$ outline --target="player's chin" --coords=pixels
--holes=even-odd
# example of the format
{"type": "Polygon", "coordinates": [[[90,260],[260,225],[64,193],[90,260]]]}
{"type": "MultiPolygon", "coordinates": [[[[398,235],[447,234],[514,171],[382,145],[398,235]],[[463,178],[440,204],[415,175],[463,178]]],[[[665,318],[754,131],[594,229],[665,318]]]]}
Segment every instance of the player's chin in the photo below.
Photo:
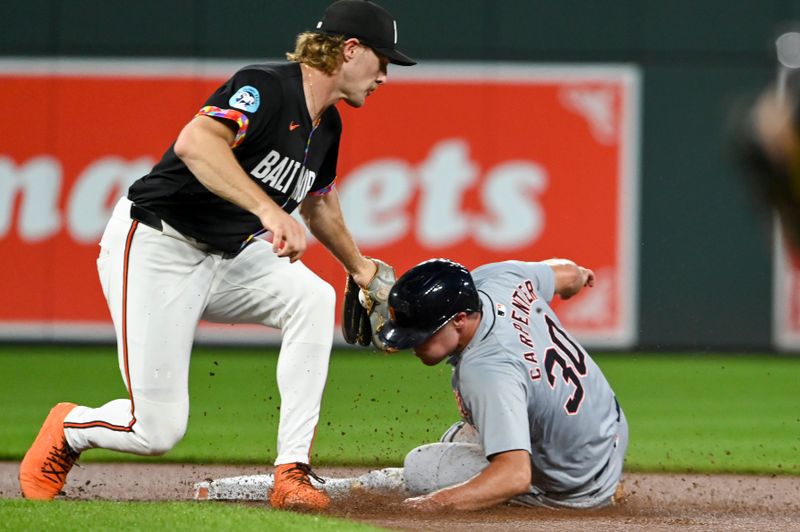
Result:
{"type": "Polygon", "coordinates": [[[415,352],[415,355],[419,358],[421,362],[427,366],[435,366],[443,360],[444,356],[438,356],[422,353],[415,352]]]}
{"type": "Polygon", "coordinates": [[[362,96],[354,97],[349,97],[344,100],[350,106],[355,108],[359,108],[364,106],[366,99],[366,93],[362,96]]]}

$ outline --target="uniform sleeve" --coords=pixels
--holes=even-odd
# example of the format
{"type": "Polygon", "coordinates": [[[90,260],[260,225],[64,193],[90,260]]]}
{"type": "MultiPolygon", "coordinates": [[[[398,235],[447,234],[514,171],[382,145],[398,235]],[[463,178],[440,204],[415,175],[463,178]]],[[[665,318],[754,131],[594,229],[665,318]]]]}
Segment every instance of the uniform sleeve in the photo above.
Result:
{"type": "Polygon", "coordinates": [[[279,81],[271,75],[261,70],[245,69],[238,72],[211,95],[196,116],[210,116],[223,122],[236,134],[231,147],[236,148],[255,136],[261,130],[268,127],[271,120],[280,109],[282,94],[279,81]]]}
{"type": "Polygon", "coordinates": [[[524,269],[528,272],[531,279],[534,283],[536,290],[549,304],[555,295],[555,274],[552,268],[548,264],[535,262],[524,263],[524,269]]]}
{"type": "Polygon", "coordinates": [[[334,181],[337,175],[338,156],[342,129],[341,120],[335,107],[331,107],[333,112],[330,120],[331,126],[335,140],[332,144],[327,153],[312,187],[309,192],[309,195],[322,195],[330,191],[335,185],[334,181]]]}
{"type": "Polygon", "coordinates": [[[474,274],[478,274],[485,278],[498,278],[504,275],[510,275],[516,278],[515,283],[529,280],[533,282],[534,288],[538,295],[549,304],[555,295],[555,275],[553,270],[548,264],[537,262],[528,262],[513,260],[503,262],[484,265],[474,271],[474,274]]]}
{"type": "Polygon", "coordinates": [[[461,367],[459,390],[463,404],[480,435],[486,458],[499,453],[515,450],[524,450],[531,453],[531,446],[526,391],[523,383],[519,382],[517,374],[511,367],[498,367],[474,366],[469,368],[461,367]]]}

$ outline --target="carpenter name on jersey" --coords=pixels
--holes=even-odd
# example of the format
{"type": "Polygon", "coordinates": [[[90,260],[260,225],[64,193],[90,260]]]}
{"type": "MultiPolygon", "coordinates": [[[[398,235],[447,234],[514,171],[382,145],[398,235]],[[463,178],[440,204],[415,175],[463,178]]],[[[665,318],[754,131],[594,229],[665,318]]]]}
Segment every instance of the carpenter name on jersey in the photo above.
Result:
{"type": "MultiPolygon", "coordinates": [[[[233,154],[245,172],[286,212],[291,213],[307,195],[326,192],[335,180],[342,121],[335,107],[327,108],[315,128],[306,106],[300,65],[296,63],[271,63],[244,67],[212,94],[197,113],[222,122],[232,130],[235,136],[232,145],[233,154]]],[[[127,194],[133,202],[154,212],[176,229],[221,251],[236,252],[247,237],[262,228],[257,217],[209,191],[176,155],[173,144],[149,174],[136,181],[127,194]]]]}
{"type": "Polygon", "coordinates": [[[461,354],[451,358],[450,363],[455,365],[452,384],[461,401],[460,407],[477,428],[486,457],[511,450],[524,450],[530,453],[534,486],[547,493],[572,494],[603,474],[615,448],[620,411],[612,389],[599,368],[584,349],[563,327],[549,304],[555,293],[555,275],[548,264],[507,261],[482,266],[471,273],[486,311],[474,337],[461,354]]]}

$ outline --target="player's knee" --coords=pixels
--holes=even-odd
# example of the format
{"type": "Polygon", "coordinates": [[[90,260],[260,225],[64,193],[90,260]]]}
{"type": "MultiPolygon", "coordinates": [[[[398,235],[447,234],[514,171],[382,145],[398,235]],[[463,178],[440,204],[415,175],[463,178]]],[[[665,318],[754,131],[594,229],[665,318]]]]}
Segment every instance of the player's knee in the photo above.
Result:
{"type": "Polygon", "coordinates": [[[184,436],[186,429],[186,425],[184,424],[181,426],[168,426],[162,427],[147,436],[147,445],[148,455],[157,456],[163,455],[174,447],[184,436]]]}
{"type": "Polygon", "coordinates": [[[184,436],[188,422],[188,396],[182,400],[178,399],[182,393],[175,397],[174,391],[161,393],[157,390],[135,390],[135,416],[137,420],[134,426],[134,432],[140,437],[143,454],[156,456],[164,454],[175,446],[184,436]]]}
{"type": "Polygon", "coordinates": [[[309,282],[304,288],[306,292],[304,296],[299,302],[297,312],[307,320],[312,320],[322,325],[328,323],[332,326],[335,313],[336,294],[334,288],[327,282],[317,277],[315,277],[313,282],[309,282]]]}
{"type": "Polygon", "coordinates": [[[462,420],[453,424],[442,436],[439,441],[443,443],[467,443],[480,444],[480,438],[474,426],[462,420]]]}
{"type": "Polygon", "coordinates": [[[278,324],[283,333],[283,342],[298,342],[315,344],[325,349],[332,343],[335,320],[335,291],[331,285],[309,271],[307,275],[298,275],[297,285],[291,297],[282,311],[280,320],[278,324]]]}
{"type": "Polygon", "coordinates": [[[325,312],[335,312],[336,293],[333,287],[324,280],[320,279],[318,284],[315,288],[315,300],[318,306],[325,312]]]}
{"type": "Polygon", "coordinates": [[[426,493],[466,481],[482,471],[489,463],[484,456],[481,446],[476,444],[460,443],[432,443],[415,448],[406,455],[404,462],[404,475],[407,489],[416,493],[426,493]]]}

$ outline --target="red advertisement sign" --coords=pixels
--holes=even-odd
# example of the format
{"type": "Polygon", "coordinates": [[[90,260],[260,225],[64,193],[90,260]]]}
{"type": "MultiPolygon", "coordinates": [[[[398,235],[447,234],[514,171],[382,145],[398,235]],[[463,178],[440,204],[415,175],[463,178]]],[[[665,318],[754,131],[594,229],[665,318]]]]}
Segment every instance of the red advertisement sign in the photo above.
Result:
{"type": "MultiPolygon", "coordinates": [[[[392,263],[399,273],[430,257],[449,257],[473,268],[485,263],[510,259],[533,260],[564,256],[595,270],[598,285],[570,301],[555,303],[564,324],[590,346],[626,347],[635,341],[638,216],[638,71],[631,66],[514,66],[433,64],[389,71],[389,81],[358,110],[340,106],[344,127],[337,186],[350,230],[364,253],[392,263]]],[[[147,172],[213,90],[243,63],[48,61],[0,61],[0,99],[20,103],[18,113],[0,115],[0,254],[3,258],[0,279],[0,338],[112,338],[108,315],[95,273],[96,245],[116,200],[132,182],[147,172]]],[[[344,271],[319,243],[312,243],[303,261],[341,292],[344,271]]],[[[202,325],[200,337],[207,340],[262,341],[271,337],[257,328],[202,325]]]]}

